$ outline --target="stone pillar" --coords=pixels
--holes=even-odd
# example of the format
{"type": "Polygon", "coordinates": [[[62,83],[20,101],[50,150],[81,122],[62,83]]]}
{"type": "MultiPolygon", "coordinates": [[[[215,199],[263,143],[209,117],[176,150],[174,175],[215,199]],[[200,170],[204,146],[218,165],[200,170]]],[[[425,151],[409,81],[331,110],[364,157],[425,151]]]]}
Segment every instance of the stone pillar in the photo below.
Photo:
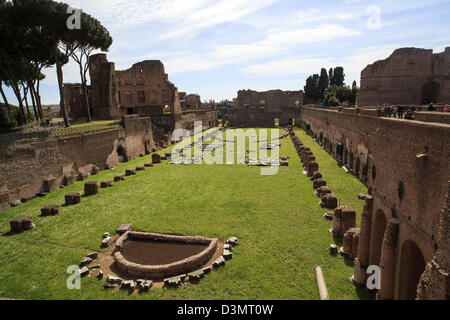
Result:
{"type": "Polygon", "coordinates": [[[392,300],[394,297],[394,277],[396,257],[396,248],[398,237],[399,228],[399,224],[398,220],[394,218],[395,219],[391,219],[387,225],[384,237],[382,249],[380,268],[381,270],[381,287],[377,295],[377,300],[392,300]]]}
{"type": "Polygon", "coordinates": [[[332,229],[331,231],[332,235],[336,235],[336,236],[341,234],[341,227],[342,211],[342,207],[338,207],[340,208],[335,209],[333,216],[333,220],[332,229]]]}
{"type": "Polygon", "coordinates": [[[357,285],[365,285],[366,281],[367,275],[366,271],[369,263],[370,249],[371,228],[373,204],[373,196],[366,196],[365,204],[361,218],[359,239],[358,250],[358,254],[355,260],[354,268],[353,283],[357,285]]]}

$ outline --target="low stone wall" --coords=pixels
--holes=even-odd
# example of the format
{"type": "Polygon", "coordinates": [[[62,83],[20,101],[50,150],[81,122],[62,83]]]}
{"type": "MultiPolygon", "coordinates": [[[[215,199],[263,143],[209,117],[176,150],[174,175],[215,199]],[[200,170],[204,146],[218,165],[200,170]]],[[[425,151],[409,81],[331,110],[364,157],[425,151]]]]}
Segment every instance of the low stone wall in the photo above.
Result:
{"type": "Polygon", "coordinates": [[[162,279],[174,276],[185,274],[198,269],[205,265],[214,255],[217,249],[218,243],[218,239],[214,239],[202,237],[189,237],[169,235],[165,235],[153,233],[149,233],[129,231],[122,235],[116,242],[116,251],[114,254],[115,261],[120,270],[134,276],[142,277],[148,279],[162,279]],[[145,240],[156,240],[170,242],[179,242],[190,243],[209,244],[208,248],[197,255],[185,259],[180,261],[165,265],[143,265],[127,261],[123,256],[121,252],[124,244],[128,239],[145,240]]]}

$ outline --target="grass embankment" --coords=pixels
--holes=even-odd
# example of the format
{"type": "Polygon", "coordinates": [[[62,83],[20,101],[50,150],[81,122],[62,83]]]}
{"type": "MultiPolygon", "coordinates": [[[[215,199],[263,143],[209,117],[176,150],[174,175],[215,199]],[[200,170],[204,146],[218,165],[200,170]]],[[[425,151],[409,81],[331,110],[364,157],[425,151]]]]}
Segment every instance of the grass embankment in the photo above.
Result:
{"type": "MultiPolygon", "coordinates": [[[[0,297],[31,299],[319,299],[314,271],[316,265],[322,265],[331,299],[352,299],[367,298],[366,293],[357,292],[348,279],[353,273],[352,263],[345,263],[344,258],[329,256],[328,247],[334,241],[329,232],[331,223],[321,217],[326,211],[318,206],[319,199],[313,195],[312,183],[302,172],[301,165],[290,138],[282,139],[281,156],[290,156],[290,167],[281,167],[278,174],[273,176],[260,176],[260,168],[241,165],[201,165],[181,166],[164,163],[132,176],[108,189],[100,189],[99,195],[83,198],[80,205],[61,208],[59,216],[40,218],[40,208],[49,204],[63,204],[65,193],[82,192],[84,182],[78,182],[71,186],[56,191],[43,198],[38,198],[0,214],[0,297]],[[241,245],[234,249],[234,259],[223,268],[206,276],[199,285],[190,285],[177,289],[154,289],[147,293],[130,295],[124,291],[104,290],[103,282],[91,277],[83,278],[81,290],[68,290],[66,286],[68,266],[77,264],[84,255],[94,250],[99,250],[103,232],[114,233],[117,227],[124,223],[132,223],[135,230],[226,238],[237,236],[241,245]],[[9,221],[21,215],[31,215],[37,228],[21,234],[9,235],[9,221]]],[[[360,216],[363,204],[356,196],[366,188],[355,178],[346,174],[337,166],[335,161],[303,132],[296,132],[304,143],[312,149],[328,184],[343,203],[354,207],[360,216]]],[[[151,161],[151,156],[146,156],[101,173],[90,179],[100,181],[110,179],[126,170],[151,161]]],[[[170,148],[159,153],[170,152],[170,148]]]]}

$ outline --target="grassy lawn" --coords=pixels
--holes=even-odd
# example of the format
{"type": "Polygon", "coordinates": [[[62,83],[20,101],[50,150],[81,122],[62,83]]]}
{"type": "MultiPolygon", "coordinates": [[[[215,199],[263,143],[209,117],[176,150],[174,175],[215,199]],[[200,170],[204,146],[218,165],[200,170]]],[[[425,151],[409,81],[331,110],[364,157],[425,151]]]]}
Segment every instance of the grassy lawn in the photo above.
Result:
{"type": "MultiPolygon", "coordinates": [[[[290,156],[289,167],[281,167],[278,174],[273,176],[260,176],[260,168],[241,165],[201,165],[179,166],[166,162],[132,176],[108,189],[101,189],[98,195],[82,199],[79,205],[61,208],[58,217],[40,217],[40,208],[49,204],[63,204],[65,193],[83,191],[83,182],[58,190],[44,198],[38,198],[0,214],[0,297],[31,299],[292,299],[319,299],[314,271],[316,265],[322,266],[331,299],[368,299],[368,295],[355,289],[349,280],[353,272],[353,264],[338,256],[329,256],[328,247],[335,241],[328,232],[332,224],[321,216],[327,211],[318,206],[319,199],[313,195],[312,183],[302,172],[301,164],[290,138],[282,139],[281,156],[290,156]],[[135,230],[225,238],[237,236],[241,244],[234,249],[234,258],[224,267],[207,276],[197,285],[188,285],[178,289],[152,289],[149,293],[129,295],[126,291],[111,291],[103,288],[104,282],[91,277],[83,278],[81,291],[66,289],[67,266],[77,265],[86,253],[99,250],[103,232],[115,233],[116,228],[123,223],[132,223],[135,230]],[[31,215],[37,228],[21,234],[9,235],[9,221],[21,215],[31,215]]],[[[356,197],[361,192],[366,192],[364,185],[338,167],[335,160],[302,131],[296,131],[303,143],[311,148],[329,185],[342,203],[354,207],[360,216],[364,203],[356,197]]],[[[124,164],[91,178],[98,181],[111,179],[117,174],[151,161],[151,155],[124,164]]],[[[170,152],[171,148],[159,152],[170,152]]]]}

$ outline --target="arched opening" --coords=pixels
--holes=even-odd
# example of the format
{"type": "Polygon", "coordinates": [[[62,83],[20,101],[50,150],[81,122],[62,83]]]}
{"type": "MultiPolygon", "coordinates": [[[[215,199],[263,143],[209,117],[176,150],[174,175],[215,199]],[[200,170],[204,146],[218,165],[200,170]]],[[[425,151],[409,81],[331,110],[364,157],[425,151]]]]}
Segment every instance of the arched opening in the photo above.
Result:
{"type": "Polygon", "coordinates": [[[434,81],[430,81],[430,82],[425,83],[422,88],[422,102],[423,104],[436,103],[438,100],[440,92],[440,84],[434,81]]]}
{"type": "Polygon", "coordinates": [[[425,261],[421,251],[419,247],[411,240],[404,241],[401,251],[401,256],[399,278],[399,284],[398,299],[403,300],[414,300],[417,295],[417,286],[419,282],[420,278],[423,273],[425,269],[425,261]]]}
{"type": "Polygon", "coordinates": [[[379,266],[380,265],[382,249],[383,240],[387,222],[384,212],[382,210],[378,210],[375,216],[374,224],[373,229],[373,233],[371,249],[371,265],[375,265],[379,266]]]}

